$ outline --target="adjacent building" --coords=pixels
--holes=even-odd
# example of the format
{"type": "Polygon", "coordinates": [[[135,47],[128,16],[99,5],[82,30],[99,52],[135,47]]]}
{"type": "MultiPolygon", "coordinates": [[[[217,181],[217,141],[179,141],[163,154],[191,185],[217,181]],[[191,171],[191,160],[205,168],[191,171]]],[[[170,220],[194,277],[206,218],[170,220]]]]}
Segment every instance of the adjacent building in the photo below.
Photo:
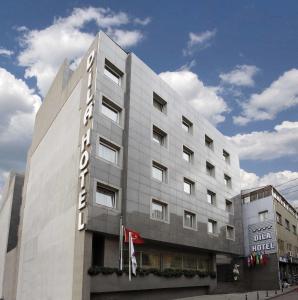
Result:
{"type": "MultiPolygon", "coordinates": [[[[132,53],[127,53],[101,31],[75,71],[70,70],[66,61],[61,67],[37,114],[32,143],[29,151],[24,186],[20,233],[16,300],[67,299],[147,299],[151,295],[158,295],[159,299],[168,299],[211,292],[217,287],[216,270],[216,261],[223,260],[231,261],[243,253],[241,224],[235,212],[241,207],[240,202],[234,203],[232,197],[240,193],[238,152],[226,138],[162,80],[148,66],[132,53]],[[119,235],[121,218],[124,226],[140,233],[146,243],[135,247],[140,274],[129,282],[127,275],[117,271],[119,264],[119,235]]],[[[124,265],[127,266],[127,245],[124,245],[124,265]]]]}
{"type": "Polygon", "coordinates": [[[1,231],[0,240],[0,299],[11,300],[16,299],[18,269],[19,255],[19,235],[18,233],[19,229],[22,199],[22,192],[24,180],[24,174],[11,173],[7,179],[6,185],[4,189],[0,206],[0,227],[1,231]]]}
{"type": "Polygon", "coordinates": [[[244,238],[244,249],[245,259],[244,276],[247,280],[247,288],[252,289],[270,289],[279,288],[281,282],[286,281],[291,284],[298,274],[298,251],[297,224],[298,214],[295,208],[279,193],[277,189],[270,185],[250,190],[242,191],[241,195],[244,238]],[[265,264],[260,264],[253,266],[249,266],[247,259],[251,254],[258,255],[268,254],[268,262],[265,264]]]}

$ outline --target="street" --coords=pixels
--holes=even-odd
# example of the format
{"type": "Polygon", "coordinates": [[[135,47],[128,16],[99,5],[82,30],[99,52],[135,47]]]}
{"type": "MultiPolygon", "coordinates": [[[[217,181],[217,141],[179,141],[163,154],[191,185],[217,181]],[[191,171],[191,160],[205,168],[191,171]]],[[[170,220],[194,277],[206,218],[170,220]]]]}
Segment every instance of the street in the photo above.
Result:
{"type": "Polygon", "coordinates": [[[295,290],[287,294],[279,296],[273,299],[280,300],[297,300],[298,298],[298,289],[295,289],[295,290]]]}

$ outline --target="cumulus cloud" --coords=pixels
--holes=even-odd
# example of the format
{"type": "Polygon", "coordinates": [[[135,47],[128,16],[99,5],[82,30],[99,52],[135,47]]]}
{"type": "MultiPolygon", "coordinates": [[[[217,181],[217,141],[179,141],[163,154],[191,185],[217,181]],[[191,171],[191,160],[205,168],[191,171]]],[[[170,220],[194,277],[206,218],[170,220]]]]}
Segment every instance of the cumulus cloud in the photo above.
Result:
{"type": "Polygon", "coordinates": [[[251,121],[270,120],[274,119],[279,112],[286,110],[290,108],[298,105],[298,69],[292,69],[286,72],[275,81],[267,88],[259,94],[252,94],[250,98],[242,104],[242,113],[238,116],[234,116],[233,120],[235,124],[241,125],[245,125],[251,121]]]}
{"type": "Polygon", "coordinates": [[[14,54],[14,52],[10,50],[0,47],[0,55],[6,56],[10,56],[14,54]]]}
{"type": "Polygon", "coordinates": [[[122,47],[129,47],[135,45],[143,39],[143,35],[141,31],[137,30],[131,30],[131,31],[119,29],[109,29],[107,32],[110,37],[117,43],[122,47]]]}
{"type": "Polygon", "coordinates": [[[227,73],[221,73],[219,76],[223,83],[238,86],[242,86],[251,87],[255,85],[254,76],[259,72],[259,68],[253,65],[237,65],[234,69],[227,73]]]}
{"type": "Polygon", "coordinates": [[[249,133],[242,134],[238,134],[234,136],[228,138],[238,149],[240,158],[244,160],[269,160],[285,156],[289,156],[298,155],[298,122],[285,121],[280,124],[275,126],[273,131],[256,131],[249,133]]]}
{"type": "Polygon", "coordinates": [[[151,18],[150,17],[146,17],[145,19],[136,18],[134,19],[134,23],[137,24],[145,26],[149,24],[151,22],[151,18]]]}
{"type": "Polygon", "coordinates": [[[255,173],[249,172],[244,171],[246,170],[240,169],[241,187],[243,189],[247,189],[269,185],[274,185],[277,189],[287,200],[298,204],[298,191],[294,192],[297,188],[295,190],[295,185],[297,185],[298,181],[295,180],[298,179],[298,172],[291,171],[287,170],[276,172],[271,172],[262,176],[257,176],[255,173]]]}
{"type": "Polygon", "coordinates": [[[218,87],[207,86],[199,79],[198,75],[187,69],[180,70],[172,72],[171,71],[160,73],[159,76],[165,81],[176,91],[183,97],[192,104],[194,108],[207,118],[211,123],[216,124],[225,120],[224,113],[228,111],[227,105],[223,98],[219,96],[219,91],[218,87]]]}
{"type": "Polygon", "coordinates": [[[208,30],[200,33],[196,33],[190,32],[189,35],[189,39],[187,45],[187,46],[183,51],[183,53],[185,56],[192,55],[195,50],[198,50],[206,48],[210,46],[211,44],[211,40],[215,37],[216,33],[216,29],[212,29],[214,30],[208,30]]]}
{"type": "MultiPolygon", "coordinates": [[[[25,67],[25,78],[36,78],[38,87],[42,95],[46,93],[52,80],[61,64],[65,58],[69,59],[71,63],[75,62],[75,66],[82,56],[87,50],[95,36],[93,33],[84,31],[85,27],[91,23],[97,25],[97,31],[101,29],[106,31],[121,47],[133,47],[143,39],[143,33],[138,30],[128,30],[120,29],[119,27],[135,22],[124,12],[115,12],[109,9],[90,7],[88,8],[75,8],[69,16],[55,19],[52,25],[40,30],[30,30],[23,26],[19,31],[21,35],[20,42],[22,50],[18,57],[19,65],[25,67]]],[[[145,25],[145,20],[138,19],[140,24],[142,20],[145,25]]]]}
{"type": "Polygon", "coordinates": [[[28,148],[30,144],[34,123],[35,115],[41,103],[40,97],[35,94],[34,90],[30,89],[24,81],[16,78],[13,74],[2,68],[0,68],[0,193],[3,186],[4,178],[11,169],[18,171],[23,171],[25,167],[25,162],[28,148]]]}

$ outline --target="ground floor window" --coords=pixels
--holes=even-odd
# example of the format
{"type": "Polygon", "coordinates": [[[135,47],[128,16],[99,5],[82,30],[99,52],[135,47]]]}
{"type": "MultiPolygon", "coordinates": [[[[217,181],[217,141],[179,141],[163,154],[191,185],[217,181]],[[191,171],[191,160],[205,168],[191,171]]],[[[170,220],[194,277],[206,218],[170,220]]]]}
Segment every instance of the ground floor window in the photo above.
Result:
{"type": "MultiPolygon", "coordinates": [[[[152,268],[162,270],[168,269],[191,270],[195,270],[203,272],[208,272],[213,271],[212,262],[211,256],[207,254],[198,255],[184,254],[166,253],[162,253],[146,251],[136,251],[135,255],[137,260],[138,267],[144,269],[150,269],[152,268]]],[[[125,248],[123,258],[124,256],[124,265],[128,267],[128,250],[125,248]]]]}

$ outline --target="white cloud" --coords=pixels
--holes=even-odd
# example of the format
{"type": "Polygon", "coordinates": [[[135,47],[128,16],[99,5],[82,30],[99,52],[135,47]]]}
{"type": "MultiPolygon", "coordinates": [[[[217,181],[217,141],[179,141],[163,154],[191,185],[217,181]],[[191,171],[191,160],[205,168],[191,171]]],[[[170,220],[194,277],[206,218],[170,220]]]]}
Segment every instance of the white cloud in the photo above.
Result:
{"type": "Polygon", "coordinates": [[[134,19],[134,23],[137,24],[145,26],[149,24],[151,22],[151,18],[150,17],[146,17],[145,19],[136,18],[134,19]]]}
{"type": "Polygon", "coordinates": [[[21,35],[20,41],[22,50],[18,57],[19,65],[26,67],[25,78],[30,78],[35,77],[37,80],[37,85],[41,93],[45,95],[59,67],[65,58],[69,59],[71,63],[79,61],[90,45],[95,36],[93,33],[84,31],[85,27],[91,23],[96,24],[97,30],[102,29],[108,32],[115,41],[123,47],[130,47],[135,45],[141,41],[143,37],[142,31],[136,30],[127,30],[119,29],[119,27],[133,22],[125,12],[115,12],[109,9],[89,7],[90,8],[75,8],[69,16],[55,19],[52,25],[40,30],[29,30],[23,26],[19,31],[21,35]]]}
{"type": "Polygon", "coordinates": [[[208,30],[200,33],[196,33],[190,32],[189,34],[189,38],[186,49],[183,50],[183,54],[186,56],[188,55],[192,55],[195,50],[199,49],[203,49],[209,46],[210,46],[210,42],[212,38],[216,35],[216,29],[212,29],[214,30],[208,30]]]}
{"type": "Polygon", "coordinates": [[[219,76],[223,83],[232,85],[241,86],[245,86],[250,87],[254,86],[255,82],[253,77],[257,74],[259,70],[256,66],[252,65],[237,65],[233,70],[227,73],[221,73],[219,76]]]}
{"type": "Polygon", "coordinates": [[[13,51],[3,48],[0,47],[0,55],[9,56],[13,55],[15,53],[13,51]]]}
{"type": "Polygon", "coordinates": [[[208,120],[214,124],[224,121],[225,118],[223,114],[228,111],[228,107],[223,98],[219,97],[219,91],[217,87],[207,86],[204,85],[197,75],[189,70],[185,69],[172,72],[168,71],[158,75],[165,81],[176,91],[183,97],[192,104],[194,108],[207,118],[208,120]]]}
{"type": "Polygon", "coordinates": [[[0,191],[2,189],[5,174],[10,170],[23,171],[25,167],[25,162],[28,148],[30,144],[34,123],[35,115],[41,103],[40,98],[26,84],[23,80],[17,78],[6,70],[0,67],[0,191]]]}
{"type": "Polygon", "coordinates": [[[245,171],[246,170],[240,169],[241,187],[242,189],[246,189],[264,186],[267,185],[272,185],[276,187],[276,188],[287,200],[292,202],[293,204],[298,202],[298,192],[293,192],[298,188],[294,188],[298,181],[293,180],[298,178],[298,172],[295,172],[287,170],[276,172],[271,172],[262,176],[258,176],[254,173],[250,173],[245,171]],[[288,188],[293,187],[290,189],[288,188]],[[292,191],[292,193],[289,192],[292,191]]]}
{"type": "Polygon", "coordinates": [[[242,104],[242,112],[240,116],[234,116],[234,123],[240,125],[244,125],[251,121],[266,120],[270,120],[274,119],[279,112],[286,110],[290,108],[298,105],[298,69],[292,69],[286,72],[275,81],[267,88],[259,94],[252,94],[250,98],[242,104]]]}
{"type": "Polygon", "coordinates": [[[255,131],[250,133],[244,134],[238,134],[234,136],[228,138],[238,149],[240,158],[246,160],[268,160],[277,158],[285,156],[289,156],[298,155],[298,122],[293,122],[285,121],[278,125],[274,127],[274,131],[255,131]]]}
{"type": "Polygon", "coordinates": [[[118,29],[109,29],[107,33],[112,39],[122,47],[129,47],[135,45],[143,39],[143,35],[141,31],[137,30],[130,31],[118,29]]]}

